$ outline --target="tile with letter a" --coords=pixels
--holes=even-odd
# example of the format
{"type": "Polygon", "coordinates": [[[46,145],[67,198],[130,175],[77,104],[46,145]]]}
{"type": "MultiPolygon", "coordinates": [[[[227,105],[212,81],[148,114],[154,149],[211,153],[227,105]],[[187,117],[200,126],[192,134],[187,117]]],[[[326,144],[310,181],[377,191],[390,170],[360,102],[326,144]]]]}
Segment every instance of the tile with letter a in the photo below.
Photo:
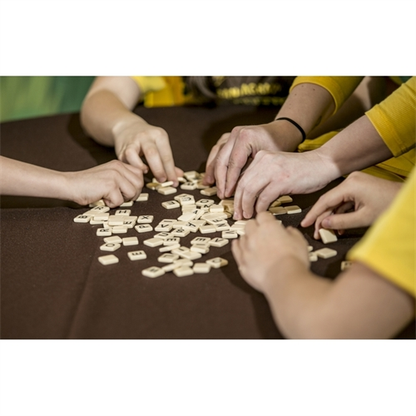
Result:
{"type": "Polygon", "coordinates": [[[146,259],[147,257],[146,253],[142,250],[136,250],[138,251],[127,252],[128,256],[131,261],[142,260],[146,259]]]}
{"type": "Polygon", "coordinates": [[[228,265],[228,261],[227,260],[220,257],[216,257],[206,261],[206,263],[212,267],[213,268],[219,268],[228,265]]]}
{"type": "Polygon", "coordinates": [[[104,265],[108,265],[118,263],[119,261],[119,259],[114,255],[105,255],[107,256],[102,256],[98,257],[99,262],[104,265]]]}
{"type": "Polygon", "coordinates": [[[161,268],[154,266],[153,266],[146,269],[142,270],[142,274],[147,277],[151,278],[155,278],[161,276],[165,274],[165,271],[161,268]]]}

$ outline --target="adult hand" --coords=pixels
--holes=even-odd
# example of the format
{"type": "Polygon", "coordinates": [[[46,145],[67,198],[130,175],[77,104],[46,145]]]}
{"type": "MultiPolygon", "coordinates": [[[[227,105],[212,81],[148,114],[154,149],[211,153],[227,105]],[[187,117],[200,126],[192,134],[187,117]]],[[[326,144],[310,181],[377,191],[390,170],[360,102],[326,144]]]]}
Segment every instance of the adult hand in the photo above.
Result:
{"type": "Polygon", "coordinates": [[[67,187],[69,199],[81,205],[85,205],[103,199],[106,205],[111,208],[119,206],[126,201],[130,201],[137,198],[143,186],[143,173],[141,169],[121,162],[117,160],[109,162],[84,171],[72,172],[64,173],[67,181],[67,187]]]}
{"type": "Polygon", "coordinates": [[[315,221],[315,227],[314,238],[319,239],[319,229],[323,228],[337,230],[342,234],[345,229],[364,227],[370,226],[389,205],[402,186],[400,182],[394,182],[382,179],[360,172],[353,172],[340,185],[321,196],[317,202],[307,214],[301,224],[304,228],[312,225],[315,221]]]}
{"type": "Polygon", "coordinates": [[[271,123],[254,126],[237,126],[229,133],[224,134],[212,149],[208,159],[205,178],[205,184],[213,184],[215,179],[218,191],[217,194],[222,199],[230,196],[234,193],[238,179],[250,159],[254,158],[257,153],[261,150],[265,150],[274,152],[283,150],[286,151],[294,151],[300,140],[299,133],[290,123],[272,122],[271,123]]]}
{"type": "Polygon", "coordinates": [[[148,166],[143,162],[142,157],[145,157],[150,168],[156,179],[160,182],[164,182],[168,180],[173,181],[176,187],[178,184],[178,176],[183,176],[183,171],[175,166],[167,132],[163,129],[149,124],[141,118],[129,118],[128,120],[117,124],[113,129],[115,146],[115,151],[119,160],[129,164],[138,168],[146,174],[148,171],[148,166]]]}
{"type": "Polygon", "coordinates": [[[309,260],[307,246],[307,242],[301,233],[297,230],[291,227],[286,228],[278,222],[272,214],[263,212],[258,214],[256,218],[248,222],[245,229],[245,235],[232,242],[232,252],[238,265],[240,273],[245,280],[258,291],[265,292],[267,283],[270,279],[279,278],[279,271],[287,273],[287,271],[283,265],[300,267],[306,270],[309,268],[309,260]]]}
{"type": "Polygon", "coordinates": [[[234,219],[250,218],[255,214],[267,210],[271,202],[281,195],[311,193],[324,187],[332,180],[336,178],[337,174],[327,160],[314,151],[299,154],[295,153],[259,151],[250,165],[241,177],[238,183],[234,199],[234,219]]]}

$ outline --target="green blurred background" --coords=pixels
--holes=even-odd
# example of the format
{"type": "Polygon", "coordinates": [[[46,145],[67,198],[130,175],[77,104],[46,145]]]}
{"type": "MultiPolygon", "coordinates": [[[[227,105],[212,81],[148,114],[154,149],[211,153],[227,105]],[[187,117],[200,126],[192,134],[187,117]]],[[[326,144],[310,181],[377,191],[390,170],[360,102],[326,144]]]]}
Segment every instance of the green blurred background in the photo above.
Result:
{"type": "Polygon", "coordinates": [[[94,78],[93,76],[0,76],[0,122],[51,115],[63,113],[79,112],[83,100],[94,78]]]}

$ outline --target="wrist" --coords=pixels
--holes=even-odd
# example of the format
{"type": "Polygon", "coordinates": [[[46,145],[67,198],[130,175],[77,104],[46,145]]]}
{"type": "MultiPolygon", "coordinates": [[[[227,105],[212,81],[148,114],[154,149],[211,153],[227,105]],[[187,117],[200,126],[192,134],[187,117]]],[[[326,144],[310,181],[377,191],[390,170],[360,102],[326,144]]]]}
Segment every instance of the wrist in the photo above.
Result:
{"type": "Polygon", "coordinates": [[[287,117],[278,117],[273,121],[277,122],[280,121],[289,123],[296,128],[301,135],[301,143],[305,141],[306,139],[306,134],[304,130],[301,126],[299,126],[301,125],[291,118],[287,117]]]}
{"type": "Polygon", "coordinates": [[[293,254],[289,254],[278,260],[278,267],[272,267],[268,272],[263,280],[262,288],[262,292],[266,295],[274,292],[275,289],[284,285],[287,280],[299,279],[300,277],[309,273],[309,263],[298,256],[293,254]]]}
{"type": "Polygon", "coordinates": [[[281,119],[279,120],[276,119],[268,124],[270,132],[280,151],[292,152],[297,150],[299,144],[301,144],[303,138],[301,132],[291,123],[286,120],[281,119]]]}

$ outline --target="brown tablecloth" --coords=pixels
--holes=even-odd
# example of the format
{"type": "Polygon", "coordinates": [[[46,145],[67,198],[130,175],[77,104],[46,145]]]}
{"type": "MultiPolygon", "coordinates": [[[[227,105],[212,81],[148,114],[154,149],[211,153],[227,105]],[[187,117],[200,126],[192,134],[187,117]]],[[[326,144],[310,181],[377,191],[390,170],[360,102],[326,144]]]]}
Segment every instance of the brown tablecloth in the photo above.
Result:
{"type": "MultiPolygon", "coordinates": [[[[263,295],[251,288],[240,276],[230,250],[230,244],[222,248],[214,248],[200,260],[220,256],[228,260],[229,266],[206,273],[178,278],[170,272],[154,280],[141,275],[141,270],[157,264],[158,249],[144,246],[142,241],[154,234],[138,234],[134,229],[121,236],[139,236],[140,246],[122,247],[115,253],[121,260],[118,264],[103,267],[97,258],[106,253],[98,249],[104,240],[95,234],[97,226],[74,223],[73,218],[89,209],[69,202],[50,199],[18,197],[1,197],[1,338],[26,339],[71,338],[84,339],[236,339],[283,338],[273,320],[269,307],[263,295]],[[131,262],[126,252],[143,248],[149,256],[146,260],[131,262]]],[[[59,170],[78,170],[88,168],[115,158],[114,150],[99,145],[85,135],[81,129],[78,113],[5,123],[1,125],[1,155],[59,170]]],[[[222,134],[237,125],[259,124],[270,121],[275,114],[275,109],[231,106],[210,108],[166,108],[148,109],[141,107],[135,110],[150,123],[165,128],[169,135],[177,166],[185,170],[204,171],[206,159],[212,146],[222,134]]],[[[330,246],[338,251],[337,257],[312,263],[312,271],[333,279],[340,272],[340,265],[350,247],[360,239],[364,231],[358,230],[344,236],[330,246]]],[[[181,210],[167,210],[161,206],[161,202],[173,199],[173,195],[164,196],[145,188],[150,195],[149,202],[136,202],[132,208],[132,215],[151,214],[155,216],[153,226],[164,218],[177,218],[181,210]]],[[[279,216],[284,224],[297,227],[305,213],[325,190],[309,195],[293,195],[294,202],[304,210],[301,214],[279,216]]],[[[303,231],[313,248],[321,248],[323,244],[312,239],[312,228],[303,231]]],[[[397,337],[415,338],[414,322],[397,337]]],[[[180,240],[184,246],[196,235],[192,234],[180,240]]],[[[197,191],[182,191],[194,195],[199,199],[204,197],[197,191]]]]}

